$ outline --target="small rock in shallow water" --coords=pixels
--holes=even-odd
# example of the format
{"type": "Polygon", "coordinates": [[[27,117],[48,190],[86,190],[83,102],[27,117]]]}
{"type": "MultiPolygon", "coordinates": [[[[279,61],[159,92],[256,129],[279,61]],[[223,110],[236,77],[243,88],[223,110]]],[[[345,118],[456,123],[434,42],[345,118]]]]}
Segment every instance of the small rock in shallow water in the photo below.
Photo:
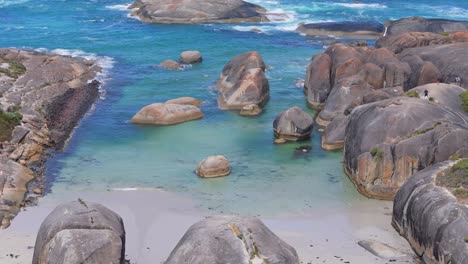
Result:
{"type": "Polygon", "coordinates": [[[287,142],[287,140],[283,138],[277,138],[279,139],[275,139],[274,142],[276,144],[283,144],[287,142]]]}
{"type": "Polygon", "coordinates": [[[182,68],[181,64],[178,63],[178,62],[171,60],[166,60],[162,62],[161,61],[160,66],[168,70],[178,70],[182,68]]]}

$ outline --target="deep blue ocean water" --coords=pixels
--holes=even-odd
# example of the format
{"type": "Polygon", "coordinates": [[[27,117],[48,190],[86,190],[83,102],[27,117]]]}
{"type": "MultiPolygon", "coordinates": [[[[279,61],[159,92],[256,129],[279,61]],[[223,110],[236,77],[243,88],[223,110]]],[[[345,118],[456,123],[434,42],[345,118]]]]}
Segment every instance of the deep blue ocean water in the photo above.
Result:
{"type": "Polygon", "coordinates": [[[333,205],[338,207],[365,201],[343,173],[341,151],[327,152],[320,149],[320,134],[315,130],[311,141],[282,145],[273,145],[272,121],[278,113],[296,105],[306,109],[306,102],[302,90],[295,87],[296,79],[305,77],[305,69],[310,58],[324,49],[323,44],[293,32],[299,22],[385,20],[415,15],[464,20],[468,20],[468,0],[361,0],[362,4],[355,4],[351,1],[327,1],[281,0],[253,1],[276,13],[287,14],[287,21],[259,24],[217,25],[157,25],[145,24],[129,17],[125,8],[130,2],[126,0],[79,1],[75,0],[0,0],[0,46],[35,49],[95,59],[106,69],[100,79],[103,83],[103,97],[83,120],[63,152],[56,154],[47,164],[47,177],[53,193],[93,190],[101,191],[116,188],[160,188],[193,197],[201,207],[224,212],[264,214],[299,212],[305,208],[316,208],[333,205]],[[217,95],[213,87],[224,65],[235,55],[248,50],[258,50],[270,68],[267,73],[270,83],[271,97],[262,116],[256,118],[242,117],[233,112],[218,110],[216,101],[217,95]],[[144,105],[182,96],[192,96],[206,101],[202,107],[205,117],[200,120],[167,127],[143,126],[132,125],[127,121],[144,105]],[[195,167],[204,157],[217,154],[226,155],[233,167],[232,175],[224,178],[204,180],[194,174],[195,167]],[[167,71],[155,66],[165,59],[177,59],[181,51],[191,49],[202,50],[204,62],[177,72],[167,71]],[[297,154],[294,149],[302,145],[312,145],[312,151],[306,154],[297,154]],[[253,27],[262,30],[262,34],[250,32],[253,27]]]}

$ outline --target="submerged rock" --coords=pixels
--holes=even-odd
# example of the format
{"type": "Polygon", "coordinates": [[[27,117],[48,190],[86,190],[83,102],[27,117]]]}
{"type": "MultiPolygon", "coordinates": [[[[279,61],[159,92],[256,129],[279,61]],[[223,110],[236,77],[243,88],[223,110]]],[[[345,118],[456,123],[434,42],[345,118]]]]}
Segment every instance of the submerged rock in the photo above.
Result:
{"type": "Polygon", "coordinates": [[[438,19],[418,17],[410,17],[392,21],[386,23],[387,28],[386,33],[389,35],[402,33],[407,32],[423,32],[440,33],[445,32],[464,31],[468,31],[468,21],[459,21],[443,19],[438,19]]]}
{"type": "Polygon", "coordinates": [[[255,104],[252,104],[244,106],[240,112],[241,115],[252,116],[258,115],[262,113],[262,109],[257,105],[255,104]]]}
{"type": "MultiPolygon", "coordinates": [[[[443,177],[444,174],[453,172],[453,168],[457,161],[445,161],[436,164],[416,173],[400,188],[395,197],[393,211],[392,224],[399,233],[406,238],[416,253],[422,258],[425,263],[446,263],[461,264],[467,262],[468,250],[467,243],[468,239],[468,209],[465,204],[458,203],[456,198],[443,186],[437,184],[438,178],[443,177]]],[[[462,181],[462,176],[458,178],[462,181]]]]}
{"type": "Polygon", "coordinates": [[[360,192],[369,197],[384,199],[392,199],[400,186],[406,182],[411,175],[424,168],[438,162],[446,160],[452,155],[457,154],[461,156],[468,155],[468,118],[465,114],[441,105],[417,98],[399,97],[357,107],[349,116],[349,122],[346,128],[344,159],[345,170],[360,192]]]}
{"type": "Polygon", "coordinates": [[[164,264],[173,264],[188,263],[195,264],[218,263],[226,263],[247,264],[251,263],[274,264],[299,264],[299,258],[294,248],[287,244],[278,237],[259,220],[257,218],[236,216],[211,216],[191,226],[179,242],[164,264]]]}
{"type": "Polygon", "coordinates": [[[376,39],[381,36],[384,31],[384,25],[378,22],[372,21],[364,22],[346,21],[341,22],[332,22],[314,23],[300,24],[296,30],[297,31],[308,36],[331,36],[351,38],[361,38],[376,39]]]}
{"type": "Polygon", "coordinates": [[[406,257],[407,256],[398,250],[386,244],[373,240],[363,240],[358,242],[359,245],[374,255],[380,258],[389,259],[397,259],[406,257]]]}
{"type": "Polygon", "coordinates": [[[160,66],[168,70],[178,70],[182,68],[182,65],[179,63],[175,61],[171,60],[166,60],[162,62],[161,61],[160,66]]]}
{"type": "Polygon", "coordinates": [[[131,16],[137,16],[141,21],[150,23],[179,24],[218,23],[262,22],[268,22],[265,9],[257,5],[239,0],[227,0],[223,1],[209,0],[194,1],[188,0],[183,0],[179,1],[173,0],[136,0],[128,9],[136,9],[131,16]]]}
{"type": "Polygon", "coordinates": [[[219,90],[218,104],[219,108],[224,110],[231,109],[242,110],[245,106],[254,104],[260,107],[264,105],[269,100],[269,83],[264,73],[266,67],[260,55],[257,52],[253,51],[240,54],[234,58],[224,67],[216,86],[219,90]]]}
{"type": "Polygon", "coordinates": [[[312,131],[313,126],[314,122],[312,117],[300,108],[295,106],[279,114],[274,120],[273,125],[274,131],[276,138],[280,138],[291,141],[295,141],[307,139],[309,138],[312,131]]]}
{"type": "Polygon", "coordinates": [[[196,171],[197,175],[204,178],[208,178],[221,177],[229,175],[231,171],[231,168],[229,162],[224,156],[219,155],[215,156],[212,156],[208,157],[198,164],[196,171]]]}
{"type": "Polygon", "coordinates": [[[156,103],[143,107],[130,121],[135,124],[146,124],[165,125],[169,125],[176,124],[202,118],[203,114],[199,108],[195,106],[191,105],[171,104],[166,104],[156,103]]]}
{"type": "Polygon", "coordinates": [[[59,263],[67,263],[71,264],[88,263],[107,263],[118,264],[123,263],[125,252],[125,232],[122,219],[117,214],[105,207],[99,204],[85,202],[79,199],[79,202],[73,202],[61,204],[50,213],[42,223],[37,236],[32,264],[59,263]]]}
{"type": "Polygon", "coordinates": [[[181,53],[180,56],[179,60],[183,63],[191,64],[196,63],[202,62],[202,55],[200,51],[185,51],[181,53]]]}

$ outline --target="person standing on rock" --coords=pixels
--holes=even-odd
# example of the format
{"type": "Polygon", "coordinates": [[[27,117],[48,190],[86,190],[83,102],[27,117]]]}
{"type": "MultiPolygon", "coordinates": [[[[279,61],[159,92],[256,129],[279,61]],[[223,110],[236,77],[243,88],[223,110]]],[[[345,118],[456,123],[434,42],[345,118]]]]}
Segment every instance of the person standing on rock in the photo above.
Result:
{"type": "Polygon", "coordinates": [[[429,93],[427,89],[425,89],[424,92],[424,98],[427,99],[428,99],[428,93],[429,93]]]}

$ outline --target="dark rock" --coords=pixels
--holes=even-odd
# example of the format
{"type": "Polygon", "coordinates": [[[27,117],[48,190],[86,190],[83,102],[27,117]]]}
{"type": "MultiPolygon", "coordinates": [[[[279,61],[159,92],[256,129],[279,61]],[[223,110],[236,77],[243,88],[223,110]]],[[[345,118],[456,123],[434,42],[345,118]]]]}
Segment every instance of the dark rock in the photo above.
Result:
{"type": "Polygon", "coordinates": [[[464,205],[458,203],[456,198],[445,188],[436,184],[437,179],[441,173],[452,167],[455,162],[449,161],[445,161],[428,167],[412,176],[398,191],[395,197],[394,202],[392,224],[399,233],[408,240],[417,255],[421,256],[425,263],[446,263],[461,264],[467,262],[468,250],[466,243],[466,237],[468,237],[468,208],[464,205]]]}
{"type": "Polygon", "coordinates": [[[299,259],[294,248],[285,243],[264,225],[261,221],[256,218],[235,216],[211,216],[191,226],[179,242],[164,264],[171,264],[188,263],[195,264],[218,263],[233,263],[240,264],[259,263],[282,264],[299,264],[299,259]]]}
{"type": "Polygon", "coordinates": [[[308,36],[325,36],[327,37],[331,35],[338,37],[357,38],[363,38],[376,39],[381,36],[384,31],[384,25],[378,22],[372,21],[366,22],[345,21],[341,22],[332,22],[314,23],[302,24],[298,26],[297,31],[308,36]]]}
{"type": "Polygon", "coordinates": [[[405,18],[394,21],[390,21],[386,23],[387,28],[386,31],[387,35],[391,35],[396,34],[407,32],[425,32],[438,33],[445,32],[464,31],[468,31],[468,21],[459,21],[443,19],[429,19],[421,17],[408,17],[410,18],[405,18]]]}
{"type": "Polygon", "coordinates": [[[331,70],[331,57],[327,54],[319,54],[313,58],[307,69],[306,78],[304,85],[304,91],[307,96],[307,99],[309,106],[315,109],[320,109],[323,105],[326,100],[331,89],[331,82],[330,78],[331,70]]]}
{"type": "Polygon", "coordinates": [[[230,109],[242,110],[245,106],[254,104],[261,107],[269,100],[269,83],[264,73],[266,67],[260,55],[257,52],[253,51],[240,54],[234,58],[225,66],[217,83],[216,86],[219,90],[220,94],[218,98],[218,107],[225,110],[230,109]]]}
{"type": "Polygon", "coordinates": [[[18,126],[13,130],[12,135],[10,142],[16,144],[16,143],[20,143],[26,136],[30,131],[30,130],[22,126],[18,126]]]}
{"type": "Polygon", "coordinates": [[[259,6],[239,0],[215,1],[217,0],[189,1],[163,0],[136,0],[129,8],[137,10],[132,13],[132,16],[137,16],[141,21],[149,23],[180,24],[215,23],[229,23],[252,22],[268,22],[265,9],[259,6]]]}
{"type": "Polygon", "coordinates": [[[304,112],[301,108],[295,106],[279,114],[275,119],[273,123],[274,133],[277,138],[282,138],[287,140],[294,141],[303,140],[309,138],[312,131],[313,126],[314,122],[312,117],[308,114],[304,112]]]}
{"type": "Polygon", "coordinates": [[[354,109],[349,118],[349,122],[346,130],[344,158],[345,171],[358,188],[360,192],[367,196],[382,199],[392,199],[399,187],[412,175],[418,171],[437,162],[445,160],[455,153],[459,153],[461,156],[468,155],[468,117],[464,114],[439,104],[435,104],[423,99],[403,97],[399,97],[360,106],[354,109]]]}
{"type": "Polygon", "coordinates": [[[71,264],[86,263],[113,263],[118,264],[123,263],[125,252],[125,232],[122,220],[117,214],[105,207],[99,204],[85,202],[81,200],[78,202],[71,202],[60,205],[52,211],[42,223],[37,236],[32,264],[53,263],[63,263],[64,261],[71,264]]]}

